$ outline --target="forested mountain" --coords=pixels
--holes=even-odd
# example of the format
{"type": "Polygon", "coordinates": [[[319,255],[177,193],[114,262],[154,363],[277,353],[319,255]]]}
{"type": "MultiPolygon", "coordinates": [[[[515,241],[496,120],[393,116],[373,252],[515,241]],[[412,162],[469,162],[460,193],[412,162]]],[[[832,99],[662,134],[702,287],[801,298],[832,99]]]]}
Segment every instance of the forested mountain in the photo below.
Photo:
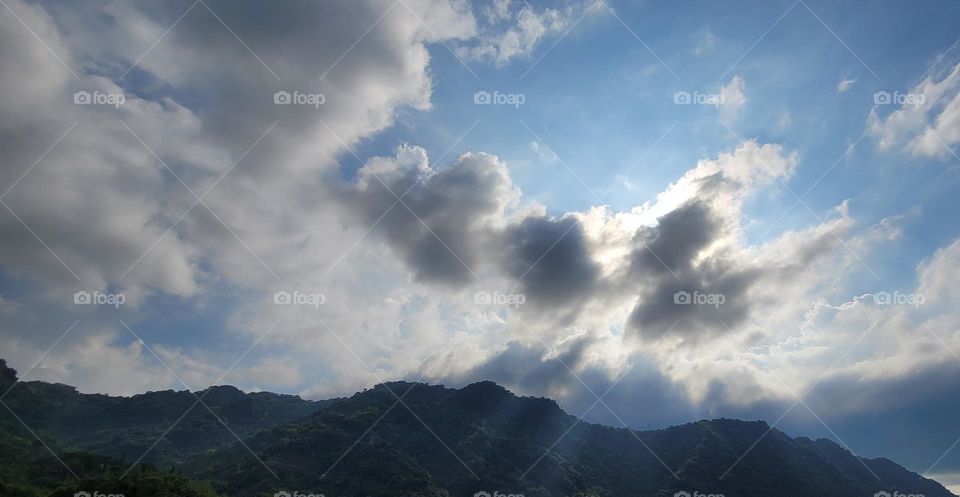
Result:
{"type": "MultiPolygon", "coordinates": [[[[884,459],[861,459],[831,441],[793,438],[761,421],[706,420],[656,431],[636,431],[580,422],[548,398],[520,397],[491,382],[476,383],[460,389],[406,382],[386,383],[344,399],[314,403],[297,397],[263,393],[247,394],[228,386],[197,392],[217,415],[198,405],[163,437],[148,460],[158,465],[140,465],[121,480],[120,475],[197,400],[190,392],[153,392],[127,398],[79,394],[73,387],[35,382],[18,383],[3,400],[65,463],[61,464],[6,410],[0,413],[2,472],[4,495],[70,495],[83,484],[130,495],[232,496],[271,496],[280,491],[343,496],[467,496],[482,492],[530,496],[673,496],[681,492],[743,497],[869,497],[881,491],[937,497],[953,496],[944,487],[884,459]],[[241,445],[219,422],[217,416],[245,441],[241,445]],[[77,472],[82,481],[74,479],[65,466],[77,472]]],[[[15,373],[7,367],[3,372],[4,392],[15,380],[15,373]]]]}

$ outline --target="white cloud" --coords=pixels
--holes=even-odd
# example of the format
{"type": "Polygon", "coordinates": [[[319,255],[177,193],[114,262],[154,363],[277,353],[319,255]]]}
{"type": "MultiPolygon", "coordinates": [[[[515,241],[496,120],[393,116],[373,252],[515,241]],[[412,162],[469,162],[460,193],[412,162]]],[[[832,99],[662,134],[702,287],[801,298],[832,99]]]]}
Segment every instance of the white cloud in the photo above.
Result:
{"type": "Polygon", "coordinates": [[[700,56],[708,54],[712,52],[716,44],[716,37],[709,28],[706,28],[703,33],[701,38],[694,51],[696,55],[700,56]]]}
{"type": "MultiPolygon", "coordinates": [[[[8,4],[80,78],[76,79],[5,9],[0,10],[0,60],[12,71],[2,71],[0,142],[4,190],[15,182],[74,121],[78,123],[3,199],[20,218],[0,208],[0,251],[4,272],[25,285],[17,309],[46,309],[51,317],[64,310],[92,320],[94,306],[78,310],[70,295],[77,290],[119,291],[128,296],[129,312],[155,294],[168,294],[201,305],[213,291],[240,292],[245,302],[267,302],[276,289],[312,289],[335,296],[330,289],[355,284],[373,296],[392,270],[399,282],[407,277],[386,264],[382,245],[354,246],[370,226],[354,223],[337,198],[338,185],[328,179],[345,147],[391,124],[399,108],[429,109],[431,81],[426,43],[471,36],[474,21],[461,5],[438,1],[407,1],[384,16],[377,29],[341,57],[385,11],[381,2],[273,6],[265,13],[256,5],[217,12],[247,46],[239,41],[199,4],[159,43],[152,45],[183,11],[170,4],[148,8],[127,4],[108,4],[91,9],[78,4],[36,5],[11,0],[8,4]],[[320,108],[273,104],[275,91],[321,92],[327,97],[320,108]],[[73,104],[74,91],[124,93],[127,101],[119,107],[73,104]],[[285,27],[281,30],[256,29],[265,18],[285,27]],[[152,46],[126,80],[118,77],[152,46]],[[191,102],[203,101],[202,112],[180,101],[187,94],[191,102]],[[197,196],[215,186],[187,215],[197,196]],[[366,271],[382,266],[376,278],[366,271]],[[426,28],[406,8],[432,27],[426,28]]],[[[69,380],[87,391],[128,392],[173,385],[171,377],[132,358],[99,375],[55,370],[47,379],[69,380]]],[[[126,334],[114,319],[99,331],[103,341],[77,347],[71,363],[91,366],[103,356],[145,357],[124,346],[126,334]]],[[[224,331],[260,336],[275,314],[236,311],[224,331]]],[[[370,326],[380,329],[395,319],[396,307],[370,314],[370,326]]],[[[15,339],[27,357],[38,357],[46,346],[24,342],[27,327],[15,339]]],[[[331,299],[330,310],[351,307],[347,299],[331,299]]],[[[285,333],[296,334],[296,323],[283,323],[285,333]]],[[[342,368],[345,377],[357,366],[342,368]]]]}
{"type": "Polygon", "coordinates": [[[339,224],[319,173],[336,166],[335,157],[347,145],[390,124],[398,107],[429,108],[430,93],[429,58],[423,43],[471,34],[472,21],[446,2],[407,2],[419,17],[442,26],[428,31],[404,8],[392,10],[382,21],[384,29],[340,57],[367,27],[322,29],[322,25],[343,17],[377,19],[384,11],[374,1],[322,7],[346,12],[332,12],[294,7],[270,10],[285,30],[259,31],[244,28],[261,18],[238,8],[222,15],[247,45],[259,51],[263,64],[204,8],[193,9],[178,25],[176,35],[163,38],[137,65],[155,98],[141,98],[106,78],[84,73],[85,64],[113,64],[119,73],[134,63],[181,11],[168,7],[140,11],[133,5],[107,4],[102,12],[68,4],[49,11],[15,1],[10,6],[46,36],[52,49],[81,75],[76,80],[4,9],[4,42],[3,61],[24,66],[17,74],[7,71],[0,106],[7,118],[3,127],[4,185],[12,185],[73,121],[80,121],[3,199],[21,218],[0,210],[0,252],[11,274],[67,296],[75,290],[116,288],[138,298],[157,291],[182,296],[196,295],[212,272],[242,285],[260,285],[280,275],[297,275],[329,265],[350,243],[317,235],[339,224]],[[279,90],[325,93],[326,101],[320,108],[273,105],[272,95],[279,90]],[[73,105],[73,92],[126,93],[126,102],[119,107],[73,105]],[[202,116],[170,95],[189,93],[207,102],[202,116]],[[209,195],[182,218],[199,194],[216,185],[209,195]],[[201,32],[213,41],[198,46],[190,35],[201,32]],[[49,246],[55,256],[42,247],[21,221],[49,246]],[[210,60],[232,60],[232,64],[211,64],[210,60]],[[381,64],[368,65],[370,58],[383,58],[381,64]],[[231,81],[230,85],[209,85],[213,81],[231,81]],[[326,72],[322,85],[316,78],[326,72]]]}
{"type": "Polygon", "coordinates": [[[489,0],[489,2],[481,5],[480,9],[485,19],[490,23],[496,23],[507,20],[511,15],[510,11],[512,2],[511,0],[489,0]]]}
{"type": "Polygon", "coordinates": [[[946,159],[952,156],[951,147],[960,142],[960,62],[938,81],[932,74],[907,92],[884,92],[885,101],[897,104],[897,97],[903,101],[898,108],[884,117],[880,117],[880,106],[874,106],[867,119],[867,126],[879,149],[884,151],[901,147],[913,156],[946,159]]]}
{"type": "Polygon", "coordinates": [[[721,87],[721,93],[723,101],[720,107],[720,111],[721,119],[731,124],[737,117],[742,107],[747,101],[745,93],[745,81],[743,77],[735,75],[727,84],[721,87]]]}
{"type": "Polygon", "coordinates": [[[539,11],[528,3],[498,0],[490,6],[482,8],[487,23],[481,30],[477,40],[464,43],[456,50],[459,55],[467,59],[491,61],[497,66],[503,66],[513,58],[529,56],[541,40],[548,36],[560,34],[568,29],[580,18],[603,7],[603,0],[588,0],[566,1],[561,8],[545,8],[539,11]]]}
{"type": "Polygon", "coordinates": [[[857,79],[844,79],[839,82],[837,86],[837,93],[843,93],[847,91],[856,83],[857,79]]]}
{"type": "Polygon", "coordinates": [[[785,130],[791,126],[792,120],[790,112],[785,110],[778,116],[776,127],[781,130],[785,130]]]}
{"type": "Polygon", "coordinates": [[[535,140],[530,143],[530,149],[535,152],[540,161],[550,164],[552,163],[556,163],[559,159],[553,150],[541,142],[535,140]]]}

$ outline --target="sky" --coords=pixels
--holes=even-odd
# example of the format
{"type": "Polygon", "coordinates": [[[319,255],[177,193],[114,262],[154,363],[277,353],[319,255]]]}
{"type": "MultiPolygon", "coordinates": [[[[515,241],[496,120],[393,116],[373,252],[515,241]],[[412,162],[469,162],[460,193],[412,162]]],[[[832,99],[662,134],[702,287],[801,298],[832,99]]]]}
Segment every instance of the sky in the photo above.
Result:
{"type": "Polygon", "coordinates": [[[68,383],[82,391],[116,394],[227,384],[317,398],[339,397],[397,378],[458,386],[489,378],[520,394],[548,396],[587,421],[646,429],[717,417],[761,419],[792,435],[830,438],[862,456],[888,458],[958,489],[960,485],[960,309],[960,221],[957,216],[960,181],[960,3],[945,1],[891,2],[631,2],[616,0],[409,0],[258,3],[196,0],[147,3],[2,0],[0,25],[0,353],[25,379],[68,383]]]}

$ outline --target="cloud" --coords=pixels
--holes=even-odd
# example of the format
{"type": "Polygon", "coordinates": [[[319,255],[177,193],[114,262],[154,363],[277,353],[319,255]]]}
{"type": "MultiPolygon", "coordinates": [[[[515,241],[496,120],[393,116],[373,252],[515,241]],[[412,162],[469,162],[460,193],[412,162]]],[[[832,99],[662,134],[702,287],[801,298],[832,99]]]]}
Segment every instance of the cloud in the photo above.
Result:
{"type": "Polygon", "coordinates": [[[875,95],[875,102],[883,104],[900,104],[898,108],[884,117],[880,117],[879,106],[873,108],[867,118],[867,126],[870,134],[881,152],[901,147],[912,156],[945,159],[951,157],[951,147],[960,142],[960,63],[944,73],[938,81],[934,75],[928,76],[906,93],[894,92],[880,92],[875,95]]]}
{"type": "MultiPolygon", "coordinates": [[[[408,1],[387,12],[380,2],[365,1],[323,5],[293,2],[267,9],[255,2],[244,5],[214,1],[196,5],[161,41],[160,37],[186,10],[181,5],[7,3],[49,46],[51,53],[4,8],[0,14],[0,56],[5,67],[0,95],[0,152],[5,208],[0,208],[0,255],[3,271],[16,288],[17,314],[45,308],[47,317],[18,328],[10,342],[27,357],[39,357],[56,336],[45,343],[28,340],[31,327],[65,331],[72,315],[99,323],[96,346],[67,341],[61,344],[76,355],[52,355],[86,370],[51,369],[50,379],[68,380],[88,391],[130,392],[175,385],[174,379],[139,360],[101,360],[131,354],[125,329],[94,306],[75,307],[71,294],[78,290],[124,293],[129,304],[119,311],[131,326],[151,317],[153,299],[161,299],[189,314],[207,303],[211,295],[231,295],[222,334],[247,346],[283,314],[272,308],[271,294],[280,289],[327,291],[334,316],[350,302],[329,290],[369,279],[364,271],[379,267],[381,274],[362,287],[369,297],[394,274],[377,247],[354,247],[370,224],[359,223],[343,201],[338,159],[359,140],[391,125],[399,108],[429,109],[431,93],[428,43],[472,36],[474,19],[457,4],[439,1],[408,1]],[[274,94],[279,91],[325,95],[321,106],[275,105],[274,94]],[[125,96],[122,106],[74,104],[75,91],[125,96]],[[94,365],[113,361],[109,371],[94,365]],[[379,18],[378,29],[362,35],[379,18]]],[[[303,338],[307,327],[293,319],[267,341],[303,338]]],[[[367,313],[376,329],[393,320],[383,305],[381,311],[367,313]]],[[[198,384],[216,378],[197,377],[198,384]]]]}
{"type": "Polygon", "coordinates": [[[489,61],[498,66],[503,66],[514,58],[529,57],[539,43],[546,37],[566,31],[578,20],[589,13],[598,11],[604,4],[598,0],[565,1],[560,8],[546,8],[538,10],[528,3],[515,2],[508,0],[496,0],[491,5],[480,8],[487,22],[476,40],[461,44],[456,50],[458,55],[469,60],[489,61]]]}
{"type": "Polygon", "coordinates": [[[426,42],[471,35],[472,19],[445,2],[407,2],[416,15],[439,26],[426,30],[404,6],[386,13],[375,1],[325,6],[289,3],[264,15],[253,3],[247,8],[208,3],[244,42],[240,42],[202,4],[189,12],[162,43],[152,44],[183,12],[171,4],[150,7],[110,4],[87,8],[73,4],[48,7],[14,2],[10,6],[44,35],[52,50],[80,76],[76,79],[4,9],[4,61],[23,66],[0,96],[0,104],[9,124],[3,128],[5,186],[15,185],[2,200],[15,212],[0,210],[1,252],[10,274],[63,297],[75,291],[114,288],[136,297],[158,293],[193,296],[212,278],[225,277],[242,286],[260,286],[277,278],[305,274],[334,260],[348,244],[322,235],[339,224],[327,173],[339,166],[335,157],[360,138],[390,125],[398,107],[429,108],[430,82],[426,42]],[[273,94],[280,90],[324,93],[326,102],[320,106],[274,105],[273,94]],[[77,91],[123,94],[127,101],[122,106],[75,105],[71,96],[77,91]],[[343,53],[383,14],[382,28],[371,32],[343,58],[343,53]],[[31,169],[31,164],[56,142],[56,146],[31,169]],[[261,29],[262,23],[282,25],[283,29],[261,29]],[[231,64],[211,64],[210,60],[231,60],[231,64]],[[189,107],[179,99],[204,103],[189,107]],[[94,74],[109,72],[113,80],[94,74]],[[22,85],[32,79],[44,84],[22,85]]]}
{"type": "Polygon", "coordinates": [[[843,79],[838,83],[837,88],[837,93],[843,93],[849,90],[856,83],[857,79],[855,78],[853,79],[843,79]]]}
{"type": "Polygon", "coordinates": [[[631,324],[645,339],[658,339],[664,334],[708,333],[709,331],[739,325],[746,316],[749,308],[746,292],[758,277],[757,271],[735,269],[721,259],[698,263],[699,255],[713,243],[722,229],[722,221],[705,205],[694,201],[660,218],[657,228],[659,235],[653,242],[640,241],[631,270],[635,279],[649,281],[630,317],[631,324]],[[716,296],[717,305],[696,303],[697,296],[702,294],[716,296]]]}
{"type": "MultiPolygon", "coordinates": [[[[754,306],[777,296],[770,294],[769,286],[792,273],[811,269],[821,258],[812,254],[827,253],[836,245],[834,240],[817,236],[808,238],[804,243],[774,243],[758,248],[745,247],[739,235],[741,203],[776,179],[789,177],[798,162],[796,153],[784,153],[781,147],[745,142],[731,154],[723,154],[715,160],[702,161],[660,196],[660,202],[671,206],[650,225],[640,228],[633,239],[626,286],[636,290],[637,298],[629,319],[629,328],[644,342],[678,338],[683,343],[694,345],[705,339],[739,330],[748,322],[754,306]]],[[[844,221],[834,227],[841,229],[849,224],[844,221]]]]}
{"type": "Polygon", "coordinates": [[[532,141],[530,144],[531,151],[535,152],[540,161],[550,164],[558,162],[559,159],[555,152],[546,145],[537,141],[532,141]]]}
{"type": "Polygon", "coordinates": [[[725,122],[732,123],[737,117],[742,107],[747,101],[744,91],[745,89],[745,81],[740,75],[735,75],[727,84],[721,87],[721,94],[723,102],[720,107],[720,113],[721,117],[725,122]]]}
{"type": "Polygon", "coordinates": [[[703,32],[702,36],[695,49],[694,53],[699,56],[705,55],[711,53],[715,47],[716,43],[716,37],[708,27],[703,32]]]}
{"type": "Polygon", "coordinates": [[[574,218],[551,219],[544,217],[527,217],[517,224],[507,228],[502,238],[503,253],[502,258],[505,271],[518,284],[531,305],[536,306],[536,312],[576,312],[594,291],[600,274],[598,265],[591,259],[590,249],[579,221],[574,218]]]}
{"type": "Polygon", "coordinates": [[[414,147],[400,147],[396,158],[375,158],[359,170],[357,182],[349,201],[366,223],[373,224],[380,220],[377,230],[384,233],[393,249],[408,263],[418,281],[465,285],[475,277],[472,272],[480,267],[480,260],[492,228],[490,224],[500,217],[516,195],[504,165],[495,157],[487,154],[465,154],[448,167],[434,171],[428,164],[425,150],[414,147]]]}
{"type": "Polygon", "coordinates": [[[510,16],[511,0],[490,0],[490,1],[480,6],[480,10],[487,22],[494,23],[507,20],[510,16]]]}
{"type": "Polygon", "coordinates": [[[792,120],[790,112],[785,109],[778,117],[776,125],[777,129],[781,130],[785,130],[791,126],[792,120]]]}

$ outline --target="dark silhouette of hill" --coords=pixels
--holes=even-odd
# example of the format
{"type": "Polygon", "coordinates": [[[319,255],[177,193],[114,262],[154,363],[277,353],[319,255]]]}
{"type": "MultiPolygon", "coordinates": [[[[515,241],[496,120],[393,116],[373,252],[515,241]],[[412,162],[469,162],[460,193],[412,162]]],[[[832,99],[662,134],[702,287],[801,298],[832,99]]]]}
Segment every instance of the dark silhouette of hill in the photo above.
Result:
{"type": "Polygon", "coordinates": [[[245,448],[234,446],[189,461],[184,470],[233,496],[260,495],[283,487],[331,495],[470,495],[482,491],[531,496],[576,496],[673,495],[680,491],[748,497],[791,496],[871,496],[880,491],[922,494],[926,497],[952,496],[945,488],[884,459],[862,459],[829,440],[795,439],[761,421],[706,420],[661,430],[641,432],[579,422],[550,399],[517,396],[491,382],[476,383],[458,390],[428,385],[397,382],[378,386],[334,403],[305,419],[256,434],[247,444],[279,477],[279,484],[245,448]]]}
{"type": "MultiPolygon", "coordinates": [[[[484,491],[535,497],[580,496],[674,496],[681,492],[743,497],[869,497],[881,491],[937,497],[953,496],[940,484],[911,472],[886,459],[861,459],[831,441],[793,438],[761,421],[705,420],[660,430],[638,431],[580,422],[549,399],[517,396],[492,382],[480,382],[458,389],[418,383],[391,382],[327,403],[313,403],[294,397],[271,394],[246,394],[231,387],[213,387],[204,401],[243,438],[243,444],[213,431],[224,427],[209,412],[186,416],[163,440],[171,470],[161,474],[149,466],[137,467],[136,477],[170,486],[237,497],[273,495],[280,490],[336,496],[462,496],[484,491]]],[[[196,399],[188,392],[153,392],[127,398],[83,395],[64,385],[31,382],[15,386],[6,399],[16,400],[10,407],[30,426],[38,426],[56,452],[64,450],[91,469],[82,478],[101,478],[101,485],[127,484],[127,497],[142,488],[117,477],[117,449],[107,443],[120,444],[125,452],[142,445],[157,425],[175,421],[196,399]],[[51,414],[50,407],[65,411],[51,414]]],[[[28,474],[33,466],[12,456],[0,457],[0,483],[42,481],[38,488],[50,488],[64,470],[51,462],[46,479],[28,474]]],[[[5,455],[23,445],[42,460],[41,446],[0,411],[0,449],[5,455]]],[[[0,362],[0,383],[16,380],[0,362]]]]}
{"type": "MultiPolygon", "coordinates": [[[[80,393],[72,386],[35,381],[16,382],[16,372],[0,359],[0,394],[9,391],[2,401],[20,417],[48,444],[55,444],[69,450],[85,451],[121,458],[135,459],[146,453],[141,461],[165,466],[199,452],[237,442],[234,435],[243,436],[309,415],[331,401],[308,401],[295,396],[263,392],[245,393],[231,386],[216,386],[197,392],[166,390],[125,397],[80,393]]],[[[12,417],[7,409],[0,409],[0,416],[12,417]]]]}

